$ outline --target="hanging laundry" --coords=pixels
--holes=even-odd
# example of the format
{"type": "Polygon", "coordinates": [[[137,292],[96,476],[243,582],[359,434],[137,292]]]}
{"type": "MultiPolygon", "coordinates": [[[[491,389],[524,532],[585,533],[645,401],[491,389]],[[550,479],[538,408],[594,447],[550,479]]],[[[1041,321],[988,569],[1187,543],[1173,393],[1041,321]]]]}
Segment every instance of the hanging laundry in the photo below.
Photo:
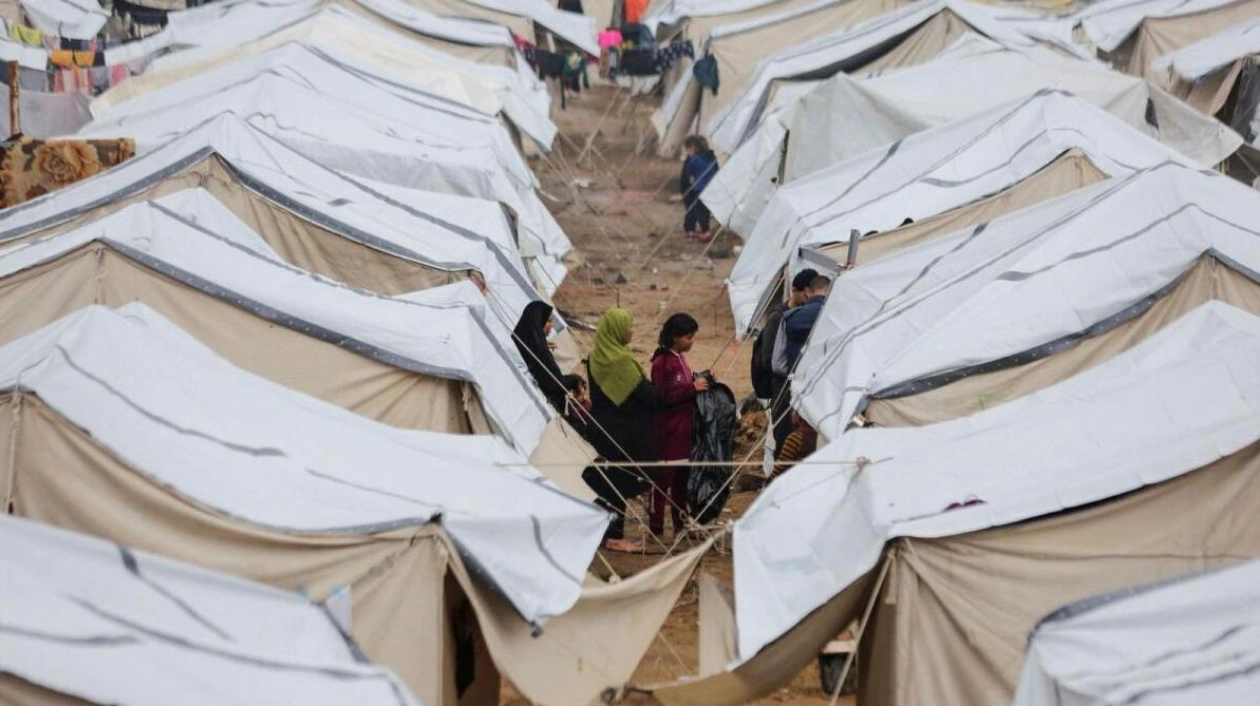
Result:
{"type": "Polygon", "coordinates": [[[623,41],[622,33],[619,30],[613,29],[602,31],[598,34],[598,44],[602,49],[606,49],[619,46],[623,41]]]}
{"type": "Polygon", "coordinates": [[[109,72],[108,83],[110,87],[115,86],[129,78],[132,74],[130,68],[125,64],[119,64],[107,67],[109,72]]]}
{"type": "Polygon", "coordinates": [[[8,207],[56,190],[96,174],[131,158],[135,153],[135,142],[130,139],[96,140],[36,140],[23,136],[4,145],[3,157],[0,161],[0,182],[3,186],[2,207],[8,207]]]}
{"type": "Polygon", "coordinates": [[[564,75],[565,60],[563,55],[544,50],[537,50],[538,64],[538,74],[541,79],[559,78],[564,75]]]}
{"type": "Polygon", "coordinates": [[[656,64],[658,71],[664,71],[672,67],[678,60],[684,56],[694,59],[694,49],[691,40],[685,40],[658,47],[656,57],[656,64]]]}
{"type": "Polygon", "coordinates": [[[25,45],[36,47],[44,47],[45,36],[43,32],[35,28],[15,23],[9,24],[9,37],[25,45]]]}
{"type": "Polygon", "coordinates": [[[518,49],[524,57],[528,65],[537,70],[539,66],[538,50],[536,46],[519,35],[512,33],[512,37],[518,49]]]}
{"type": "Polygon", "coordinates": [[[709,88],[715,96],[719,87],[719,76],[716,58],[711,54],[696,62],[693,66],[693,75],[702,88],[709,88]]]}
{"type": "Polygon", "coordinates": [[[94,86],[91,68],[80,67],[56,69],[53,91],[59,93],[82,92],[89,93],[93,91],[94,86]]]}
{"type": "Polygon", "coordinates": [[[49,62],[59,67],[82,67],[103,66],[103,55],[94,51],[55,50],[49,53],[49,62]]]}
{"type": "Polygon", "coordinates": [[[623,8],[624,12],[624,21],[628,23],[638,23],[646,10],[648,5],[648,0],[624,0],[623,8]]]}
{"type": "Polygon", "coordinates": [[[655,50],[651,49],[634,49],[621,52],[619,73],[631,76],[648,76],[660,74],[656,66],[655,50]]]}
{"type": "Polygon", "coordinates": [[[168,22],[168,11],[152,8],[122,0],[114,0],[113,7],[114,15],[129,15],[135,24],[165,27],[168,22]]]}
{"type": "Polygon", "coordinates": [[[110,87],[110,68],[105,66],[96,66],[91,68],[92,92],[95,94],[100,93],[110,87]]]}

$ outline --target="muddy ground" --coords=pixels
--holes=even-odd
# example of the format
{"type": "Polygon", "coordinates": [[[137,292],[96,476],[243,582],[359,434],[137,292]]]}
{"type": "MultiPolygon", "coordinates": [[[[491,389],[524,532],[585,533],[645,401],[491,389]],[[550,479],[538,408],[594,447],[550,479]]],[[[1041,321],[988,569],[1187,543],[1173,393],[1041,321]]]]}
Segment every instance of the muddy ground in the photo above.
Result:
{"type": "MultiPolygon", "coordinates": [[[[603,310],[619,305],[634,313],[636,338],[633,346],[646,370],[660,324],[671,312],[690,312],[702,325],[688,359],[695,371],[710,369],[742,399],[751,392],[748,342],[737,342],[724,283],[738,251],[739,239],[723,234],[706,246],[684,238],[681,205],[677,201],[680,161],[655,157],[649,117],[660,101],[654,97],[629,98],[612,87],[596,87],[554,114],[562,134],[555,154],[534,164],[547,202],[581,258],[555,297],[556,304],[573,318],[594,326],[603,310]]],[[[653,684],[696,673],[698,665],[697,630],[697,591],[693,580],[633,677],[636,684],[653,684]]],[[[821,691],[816,664],[809,667],[792,682],[757,704],[826,704],[829,698],[821,691]]],[[[661,558],[606,553],[602,555],[621,576],[630,576],[661,558]]],[[[760,414],[741,421],[745,428],[735,458],[744,459],[765,426],[760,414]]],[[[702,570],[730,583],[732,574],[730,555],[718,550],[703,560],[702,570]]],[[[755,499],[755,489],[735,493],[720,522],[735,518],[755,499]]],[[[644,526],[632,518],[627,524],[628,535],[641,540],[644,526]]],[[[502,696],[505,704],[525,704],[509,685],[502,696]]],[[[597,560],[591,572],[607,577],[608,566],[597,560]]],[[[579,338],[588,350],[593,333],[578,331],[579,338]]],[[[739,485],[756,486],[752,472],[739,485]]],[[[850,696],[840,703],[853,704],[850,696]]]]}

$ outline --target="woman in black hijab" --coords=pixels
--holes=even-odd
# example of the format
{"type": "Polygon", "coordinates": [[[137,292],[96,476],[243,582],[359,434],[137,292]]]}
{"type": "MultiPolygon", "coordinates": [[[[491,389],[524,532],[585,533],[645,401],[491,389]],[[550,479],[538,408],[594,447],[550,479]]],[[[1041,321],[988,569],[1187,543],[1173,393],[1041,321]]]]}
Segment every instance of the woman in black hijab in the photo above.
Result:
{"type": "Polygon", "coordinates": [[[550,404],[561,414],[565,413],[566,390],[562,382],[562,375],[546,338],[552,328],[552,306],[540,301],[533,301],[525,308],[513,332],[513,339],[525,362],[532,377],[550,404]]]}

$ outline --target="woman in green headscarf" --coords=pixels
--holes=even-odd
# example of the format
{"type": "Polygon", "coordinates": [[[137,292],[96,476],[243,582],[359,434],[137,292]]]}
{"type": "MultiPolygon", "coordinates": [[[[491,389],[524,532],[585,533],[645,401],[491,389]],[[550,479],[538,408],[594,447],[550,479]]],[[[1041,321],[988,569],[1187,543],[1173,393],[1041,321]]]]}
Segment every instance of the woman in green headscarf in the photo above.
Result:
{"type": "Polygon", "coordinates": [[[650,485],[644,472],[631,462],[653,461],[655,451],[654,418],[658,403],[654,387],[628,346],[633,336],[633,318],[628,310],[616,308],[607,311],[600,320],[588,364],[593,419],[591,440],[600,456],[610,462],[628,462],[623,466],[599,469],[590,467],[584,474],[584,478],[598,496],[602,505],[616,515],[606,536],[605,547],[611,550],[634,552],[643,548],[624,539],[624,520],[627,500],[643,493],[650,485]]]}

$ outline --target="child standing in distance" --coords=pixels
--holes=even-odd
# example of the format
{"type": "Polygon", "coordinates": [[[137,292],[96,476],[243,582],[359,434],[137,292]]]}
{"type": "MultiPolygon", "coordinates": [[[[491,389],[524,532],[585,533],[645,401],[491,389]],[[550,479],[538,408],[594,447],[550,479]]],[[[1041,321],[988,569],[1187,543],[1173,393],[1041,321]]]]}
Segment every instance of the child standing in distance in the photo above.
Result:
{"type": "Polygon", "coordinates": [[[652,358],[651,378],[662,406],[656,416],[657,459],[663,462],[683,462],[679,467],[657,467],[651,498],[649,527],[658,538],[663,536],[666,504],[671,504],[674,534],[679,534],[685,527],[687,502],[687,480],[692,449],[696,394],[708,388],[708,379],[694,376],[684,355],[692,348],[698,328],[698,322],[688,314],[678,313],[669,317],[663,325],[658,340],[658,347],[652,358]]]}
{"type": "Polygon", "coordinates": [[[717,158],[704,138],[697,135],[691,135],[684,140],[684,149],[687,156],[684,162],[680,179],[680,189],[685,207],[684,228],[688,237],[703,243],[709,242],[713,237],[711,230],[711,213],[699,198],[701,194],[718,170],[717,158]]]}

